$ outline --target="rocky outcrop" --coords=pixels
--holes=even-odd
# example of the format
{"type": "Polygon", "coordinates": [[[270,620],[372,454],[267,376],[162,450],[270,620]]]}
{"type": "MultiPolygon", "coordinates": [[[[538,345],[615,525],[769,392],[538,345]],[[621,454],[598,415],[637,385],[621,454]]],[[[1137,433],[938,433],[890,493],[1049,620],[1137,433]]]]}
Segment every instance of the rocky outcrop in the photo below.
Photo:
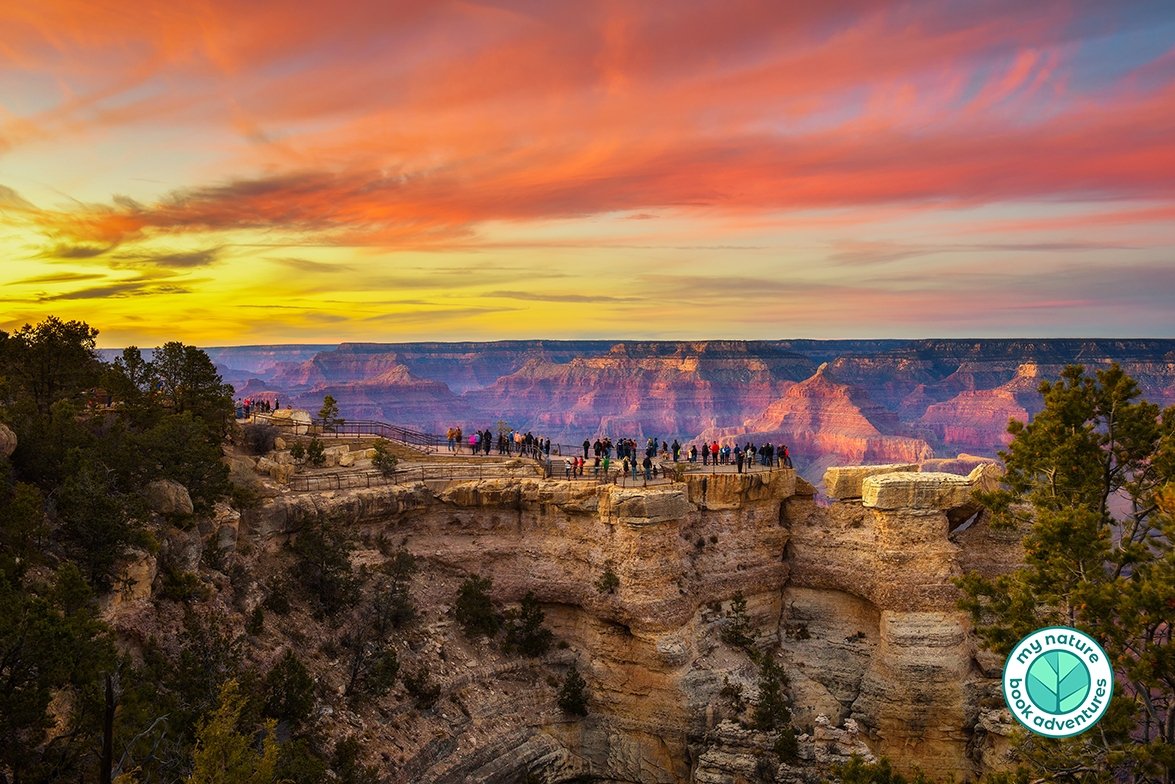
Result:
{"type": "Polygon", "coordinates": [[[880,474],[919,471],[919,464],[887,464],[885,465],[839,466],[831,466],[824,472],[823,483],[826,494],[833,499],[842,500],[858,499],[862,497],[862,482],[868,477],[880,474]]]}
{"type": "Polygon", "coordinates": [[[791,579],[785,591],[781,635],[785,657],[791,662],[800,722],[822,712],[834,720],[856,719],[875,753],[888,755],[902,770],[918,759],[923,770],[964,779],[976,776],[975,749],[969,747],[979,715],[978,694],[989,694],[994,681],[971,666],[977,654],[966,616],[954,607],[959,596],[952,580],[981,561],[991,575],[1013,566],[1019,552],[1010,538],[973,519],[977,511],[971,493],[991,480],[988,469],[980,467],[967,477],[952,474],[903,472],[875,474],[862,479],[862,501],[836,501],[826,510],[803,498],[790,499],[785,510],[790,523],[791,579]],[[964,518],[973,522],[957,537],[952,533],[964,518]]]}
{"type": "Polygon", "coordinates": [[[178,482],[171,480],[156,480],[146,485],[143,491],[144,497],[152,510],[158,513],[166,515],[191,515],[195,511],[188,489],[178,482]]]}
{"type": "Polygon", "coordinates": [[[286,493],[247,513],[216,535],[225,548],[242,536],[275,553],[278,543],[320,520],[342,521],[364,538],[394,539],[413,553],[430,576],[422,602],[448,602],[462,576],[475,572],[492,579],[494,599],[509,604],[531,591],[543,605],[549,626],[567,647],[547,662],[561,668],[577,662],[590,687],[591,714],[573,722],[555,708],[553,688],[493,689],[513,668],[487,650],[454,642],[436,675],[459,703],[382,730],[372,743],[395,744],[397,781],[514,781],[527,770],[568,778],[587,774],[605,781],[740,781],[759,771],[773,736],[735,724],[721,692],[733,680],[754,701],[757,670],[745,653],[720,639],[733,596],[743,595],[759,649],[777,649],[790,682],[796,725],[801,728],[799,768],[773,762],[777,781],[802,781],[805,765],[830,765],[852,751],[887,755],[899,766],[970,778],[978,771],[968,749],[983,677],[971,670],[975,651],[950,581],[965,564],[963,540],[1000,547],[981,524],[951,536],[950,511],[966,504],[975,477],[915,473],[841,472],[867,500],[817,505],[810,488],[790,470],[750,474],[686,475],[685,481],[642,488],[511,476],[473,481],[436,481],[327,493],[286,493]],[[617,576],[612,593],[595,586],[606,570],[617,576]]]}
{"type": "Polygon", "coordinates": [[[0,422],[0,456],[9,457],[13,454],[17,446],[17,435],[6,425],[0,422]]]}

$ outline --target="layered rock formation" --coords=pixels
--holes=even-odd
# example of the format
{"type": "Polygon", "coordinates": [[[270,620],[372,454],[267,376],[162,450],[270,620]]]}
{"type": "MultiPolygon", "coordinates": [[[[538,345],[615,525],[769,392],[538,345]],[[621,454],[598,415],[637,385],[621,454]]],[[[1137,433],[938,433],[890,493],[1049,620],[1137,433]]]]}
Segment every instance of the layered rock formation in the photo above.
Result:
{"type": "Polygon", "coordinates": [[[486,343],[347,344],[314,352],[312,346],[218,348],[210,352],[240,395],[274,396],[315,411],[326,393],[338,399],[344,417],[381,419],[413,429],[435,431],[459,424],[468,432],[506,420],[511,426],[572,444],[601,435],[688,441],[704,433],[746,441],[753,433],[786,435],[795,457],[813,480],[831,463],[917,459],[929,447],[939,458],[963,451],[991,457],[1005,444],[1007,419],[1029,417],[1037,408],[1035,386],[1072,362],[1100,368],[1115,360],[1138,381],[1144,396],[1162,405],[1175,403],[1175,340],[1039,340],[987,339],[902,341],[702,341],[688,342],[508,341],[486,343]],[[815,368],[827,361],[824,375],[851,390],[849,402],[861,411],[847,416],[843,397],[829,391],[815,368]],[[816,435],[820,422],[845,428],[840,441],[816,435]],[[771,429],[797,403],[807,407],[808,413],[793,412],[787,428],[771,429]],[[786,398],[792,385],[811,381],[794,394],[807,401],[786,398]]]}
{"type": "Polygon", "coordinates": [[[826,363],[811,377],[791,387],[759,415],[744,422],[740,428],[712,429],[700,434],[703,440],[769,442],[774,444],[787,443],[798,469],[809,477],[819,476],[827,466],[840,463],[916,462],[933,456],[932,448],[924,441],[910,436],[895,414],[874,402],[864,389],[844,383],[833,377],[826,363]]]}
{"type": "Polygon", "coordinates": [[[975,651],[950,581],[969,563],[1007,569],[1015,551],[980,524],[954,522],[960,509],[971,515],[970,489],[978,477],[893,471],[896,466],[844,472],[829,489],[846,497],[827,508],[814,503],[814,489],[788,471],[686,477],[686,481],[638,488],[506,476],[474,482],[437,481],[327,493],[285,493],[242,515],[239,538],[272,553],[285,538],[323,519],[342,520],[366,539],[393,539],[415,555],[428,577],[415,588],[429,631],[416,656],[442,684],[444,697],[433,711],[395,714],[389,722],[361,712],[346,721],[361,728],[366,747],[381,750],[388,774],[403,782],[515,781],[529,772],[550,783],[587,775],[604,782],[733,782],[754,772],[772,737],[739,725],[723,687],[736,683],[755,701],[756,667],[744,651],[721,641],[733,597],[744,595],[756,647],[777,657],[790,679],[796,725],[802,729],[799,762],[774,766],[780,781],[802,781],[805,767],[842,759],[849,749],[888,755],[898,767],[967,779],[977,774],[979,702],[995,685],[972,667],[975,651]],[[509,604],[531,591],[542,603],[549,625],[564,645],[540,664],[510,659],[489,646],[464,640],[443,614],[462,578],[473,572],[492,578],[494,599],[509,604]],[[575,721],[556,708],[553,674],[575,662],[586,678],[591,695],[589,717],[575,721]],[[613,594],[594,585],[606,570],[619,578],[613,594]],[[970,555],[962,537],[971,537],[987,552],[970,555]]]}
{"type": "Polygon", "coordinates": [[[465,397],[482,411],[494,412],[524,430],[533,430],[566,442],[601,435],[641,438],[656,436],[668,440],[684,437],[723,422],[738,421],[767,405],[787,387],[811,372],[811,362],[798,354],[755,344],[710,341],[694,343],[644,344],[616,344],[603,356],[581,357],[562,364],[536,359],[485,389],[465,397]]]}

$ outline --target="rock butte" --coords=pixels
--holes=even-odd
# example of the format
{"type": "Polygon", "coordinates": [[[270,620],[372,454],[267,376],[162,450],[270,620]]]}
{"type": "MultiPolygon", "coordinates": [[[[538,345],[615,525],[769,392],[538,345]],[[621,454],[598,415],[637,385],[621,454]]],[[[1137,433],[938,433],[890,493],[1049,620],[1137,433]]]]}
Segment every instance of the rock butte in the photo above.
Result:
{"type": "MultiPolygon", "coordinates": [[[[953,578],[976,567],[989,574],[1014,567],[1021,555],[1014,537],[987,527],[970,493],[993,476],[982,465],[968,477],[890,465],[829,469],[830,504],[817,503],[815,488],[788,470],[748,474],[688,475],[683,482],[636,488],[509,475],[472,481],[431,481],[320,493],[298,493],[268,484],[271,498],[237,518],[224,509],[210,530],[223,551],[248,541],[252,549],[271,552],[305,526],[329,516],[344,520],[358,531],[400,541],[422,564],[417,600],[438,618],[460,577],[475,572],[492,578],[496,601],[514,602],[531,590],[543,604],[549,627],[569,646],[550,655],[556,664],[577,661],[591,692],[589,717],[573,721],[559,711],[549,686],[487,645],[452,644],[435,671],[446,696],[436,710],[363,723],[364,742],[392,753],[394,780],[408,782],[514,781],[527,770],[540,770],[554,782],[585,774],[599,781],[728,783],[747,780],[771,744],[768,736],[732,722],[723,681],[739,684],[753,701],[758,672],[746,654],[720,641],[726,610],[737,591],[745,597],[760,650],[776,647],[794,699],[794,725],[812,733],[801,738],[803,766],[844,760],[849,752],[887,755],[901,771],[919,767],[936,777],[976,778],[1002,754],[1010,727],[998,707],[1000,661],[978,649],[964,614],[957,610],[953,578]],[[594,584],[609,566],[620,579],[615,594],[600,593],[594,584]],[[524,688],[503,681],[534,679],[524,688]]],[[[777,781],[802,781],[803,769],[783,767],[777,781]]],[[[248,472],[250,460],[232,458],[234,475],[248,472]]],[[[151,579],[149,565],[135,563],[139,581],[151,579]]],[[[276,454],[264,471],[283,473],[276,454]]],[[[444,621],[437,634],[456,634],[444,621]]]]}

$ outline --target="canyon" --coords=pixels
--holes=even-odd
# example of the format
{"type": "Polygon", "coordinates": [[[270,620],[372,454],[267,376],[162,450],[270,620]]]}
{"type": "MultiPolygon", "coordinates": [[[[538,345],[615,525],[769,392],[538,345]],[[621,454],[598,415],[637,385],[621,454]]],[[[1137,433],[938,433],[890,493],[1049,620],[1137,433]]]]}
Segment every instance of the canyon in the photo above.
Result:
{"type": "MultiPolygon", "coordinates": [[[[1001,765],[1011,727],[999,700],[999,660],[982,650],[959,609],[953,578],[972,568],[991,574],[1012,568],[1022,557],[1014,535],[990,528],[973,494],[999,480],[995,468],[981,463],[964,475],[913,464],[831,467],[823,479],[825,502],[795,471],[697,472],[646,486],[544,478],[532,460],[433,457],[397,446],[402,474],[392,481],[325,491],[298,490],[289,474],[270,470],[290,463],[286,440],[260,459],[232,451],[225,456],[236,485],[252,483],[262,501],[239,511],[221,503],[212,518],[162,537],[161,551],[130,564],[105,614],[128,645],[175,620],[158,597],[162,579],[158,558],[182,565],[216,588],[208,601],[229,624],[241,628],[265,600],[266,588],[289,567],[286,545],[310,529],[334,521],[360,543],[350,558],[365,569],[378,571],[392,546],[413,556],[420,570],[411,587],[420,618],[395,644],[404,671],[427,672],[441,695],[431,707],[415,706],[402,683],[380,698],[357,703],[346,699],[340,653],[326,642],[337,632],[303,611],[267,616],[264,631],[249,633],[251,656],[270,662],[292,646],[315,675],[321,702],[315,719],[326,733],[359,738],[366,760],[393,782],[641,782],[723,784],[757,781],[798,782],[829,775],[852,756],[889,759],[898,770],[967,781],[1001,765]],[[487,640],[471,640],[460,632],[451,610],[459,584],[473,573],[491,579],[494,602],[510,608],[528,595],[536,598],[558,643],[542,658],[524,659],[487,640]],[[781,668],[798,741],[795,756],[782,760],[772,750],[774,733],[755,728],[760,668],[767,659],[781,668]],[[588,683],[588,714],[580,719],[559,709],[558,681],[574,664],[588,683]],[[743,601],[749,638],[737,645],[725,633],[737,619],[743,601]],[[610,591],[599,586],[608,571],[617,579],[610,591]]],[[[337,439],[327,468],[300,467],[296,476],[369,478],[371,452],[367,441],[337,439]]]]}
{"type": "Polygon", "coordinates": [[[960,454],[993,457],[1008,443],[1007,420],[1028,418],[1040,408],[1039,382],[1055,378],[1068,363],[1102,367],[1116,361],[1139,383],[1143,396],[1163,406],[1175,403],[1175,341],[1152,339],[954,339],[950,340],[608,341],[524,341],[228,347],[207,349],[225,380],[234,386],[238,398],[265,399],[316,411],[326,394],[336,398],[344,418],[383,421],[435,434],[457,425],[467,432],[503,424],[572,446],[601,435],[693,443],[701,439],[788,445],[797,469],[809,482],[818,482],[825,468],[839,463],[898,462],[952,458],[960,454]]]}

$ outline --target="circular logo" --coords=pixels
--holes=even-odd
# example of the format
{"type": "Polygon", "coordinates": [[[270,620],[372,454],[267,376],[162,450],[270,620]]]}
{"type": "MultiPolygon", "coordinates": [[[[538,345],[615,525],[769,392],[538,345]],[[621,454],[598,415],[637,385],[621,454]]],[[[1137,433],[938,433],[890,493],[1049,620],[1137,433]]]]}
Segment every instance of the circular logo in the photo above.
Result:
{"type": "Polygon", "coordinates": [[[1049,627],[1034,631],[1016,644],[1006,662],[1003,675],[1003,689],[1006,703],[1013,716],[1030,731],[1049,737],[1067,737],[1080,734],[1093,727],[1108,707],[1113,692],[1113,671],[1106,653],[1098,643],[1087,634],[1068,627],[1049,627]]]}

